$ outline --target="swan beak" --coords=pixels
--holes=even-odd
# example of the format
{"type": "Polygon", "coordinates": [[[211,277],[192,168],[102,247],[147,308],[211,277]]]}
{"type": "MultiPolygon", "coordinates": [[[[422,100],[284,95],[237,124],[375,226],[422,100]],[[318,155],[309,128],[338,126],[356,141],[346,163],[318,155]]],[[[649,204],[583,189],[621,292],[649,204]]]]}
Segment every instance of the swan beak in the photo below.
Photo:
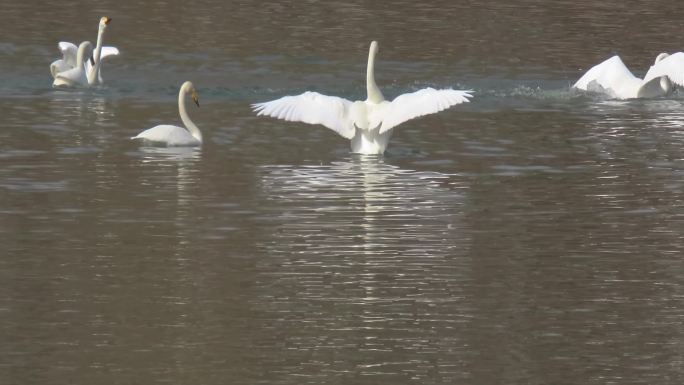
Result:
{"type": "Polygon", "coordinates": [[[105,16],[105,20],[104,21],[105,25],[108,25],[112,20],[112,18],[108,17],[105,16]]]}
{"type": "Polygon", "coordinates": [[[197,107],[201,106],[199,104],[199,97],[197,92],[195,91],[193,91],[191,96],[192,98],[192,99],[197,106],[197,107]]]}

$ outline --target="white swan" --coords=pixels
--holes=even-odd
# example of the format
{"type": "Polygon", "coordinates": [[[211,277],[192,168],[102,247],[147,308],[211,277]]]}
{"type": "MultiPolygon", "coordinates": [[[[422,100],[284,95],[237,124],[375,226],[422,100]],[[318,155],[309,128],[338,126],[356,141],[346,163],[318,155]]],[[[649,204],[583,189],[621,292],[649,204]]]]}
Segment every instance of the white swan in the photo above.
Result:
{"type": "MultiPolygon", "coordinates": [[[[104,33],[108,25],[112,19],[105,16],[100,19],[96,46],[94,54],[85,64],[85,70],[89,85],[102,84],[101,69],[101,65],[95,66],[103,60],[108,57],[119,55],[119,51],[116,47],[106,46],[102,46],[104,33]]],[[[73,43],[67,42],[59,42],[58,47],[64,58],[54,61],[50,66],[51,73],[54,79],[59,73],[67,71],[77,67],[77,47],[73,43]]]]}
{"type": "Polygon", "coordinates": [[[674,84],[684,86],[684,53],[679,52],[674,54],[661,53],[656,57],[654,65],[650,67],[643,80],[633,75],[617,55],[610,58],[592,68],[575,83],[572,87],[577,89],[602,93],[617,99],[644,98],[663,96],[672,92],[674,84]]]}
{"type": "Polygon", "coordinates": [[[187,129],[181,127],[170,125],[159,125],[146,130],[131,139],[141,139],[170,146],[198,146],[202,144],[202,134],[198,127],[192,122],[187,113],[185,102],[185,97],[189,92],[193,101],[199,108],[199,103],[198,94],[191,81],[185,81],[180,89],[178,103],[180,117],[187,129]]]}
{"type": "Polygon", "coordinates": [[[53,86],[57,87],[60,86],[65,86],[69,87],[81,85],[88,85],[88,81],[85,69],[85,65],[84,63],[87,51],[92,50],[92,45],[88,40],[80,44],[78,48],[75,61],[76,65],[75,67],[62,72],[57,73],[54,77],[53,86]]]}
{"type": "Polygon", "coordinates": [[[378,51],[378,43],[374,40],[370,45],[367,69],[367,100],[353,102],[342,98],[324,95],[311,91],[295,96],[286,96],[273,101],[253,104],[252,107],[258,116],[265,115],[289,121],[300,121],[306,123],[324,125],[351,141],[352,152],[364,154],[381,154],[385,151],[394,127],[413,118],[441,111],[457,104],[468,102],[472,91],[464,91],[449,89],[438,90],[427,88],[411,93],[400,95],[390,102],[385,100],[374,79],[374,67],[375,57],[378,51]]]}

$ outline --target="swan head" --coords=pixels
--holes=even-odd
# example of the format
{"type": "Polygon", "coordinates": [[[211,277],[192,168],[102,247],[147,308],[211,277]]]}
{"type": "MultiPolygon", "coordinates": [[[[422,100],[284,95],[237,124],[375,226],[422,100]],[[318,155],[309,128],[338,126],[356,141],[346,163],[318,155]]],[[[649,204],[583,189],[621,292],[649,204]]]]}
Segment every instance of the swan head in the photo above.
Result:
{"type": "Polygon", "coordinates": [[[667,54],[669,53],[661,53],[656,57],[655,62],[656,63],[657,63],[671,55],[667,54]]]}
{"type": "Polygon", "coordinates": [[[92,43],[89,41],[84,41],[80,43],[78,49],[80,51],[84,51],[84,52],[88,49],[92,49],[92,43]]]}
{"type": "Polygon", "coordinates": [[[92,45],[90,41],[84,41],[79,44],[79,46],[77,52],[77,63],[82,63],[86,59],[86,55],[89,50],[92,51],[92,45]]]}
{"type": "MultiPolygon", "coordinates": [[[[668,76],[662,76],[660,80],[660,86],[662,90],[665,94],[669,94],[673,89],[673,85],[671,81],[668,76]]],[[[668,53],[661,53],[655,58],[655,63],[657,63],[670,56],[668,53]]]]}
{"type": "Polygon", "coordinates": [[[190,93],[191,97],[191,98],[195,104],[199,107],[199,95],[192,82],[191,81],[187,81],[183,83],[182,88],[185,93],[190,93]]]}
{"type": "Polygon", "coordinates": [[[101,18],[99,24],[99,29],[103,30],[104,29],[105,29],[112,20],[110,17],[104,16],[102,17],[101,18]]]}
{"type": "Polygon", "coordinates": [[[199,104],[199,96],[196,90],[194,89],[193,88],[191,95],[191,97],[194,102],[197,106],[197,107],[201,106],[199,104]]]}
{"type": "Polygon", "coordinates": [[[374,55],[378,53],[379,47],[377,41],[372,41],[370,45],[369,54],[374,55]]]}

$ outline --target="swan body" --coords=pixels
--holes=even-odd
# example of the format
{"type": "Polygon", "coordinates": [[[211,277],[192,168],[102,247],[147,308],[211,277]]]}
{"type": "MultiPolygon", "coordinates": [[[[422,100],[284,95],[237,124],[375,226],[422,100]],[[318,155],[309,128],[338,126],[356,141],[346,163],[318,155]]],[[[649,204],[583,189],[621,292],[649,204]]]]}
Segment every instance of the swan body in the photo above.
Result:
{"type": "Polygon", "coordinates": [[[199,101],[198,94],[191,81],[186,81],[180,88],[178,101],[179,113],[186,128],[170,125],[159,125],[146,130],[130,139],[140,139],[151,142],[163,144],[167,146],[198,146],[202,144],[202,134],[198,127],[192,122],[187,113],[185,103],[185,97],[189,92],[192,99],[199,108],[199,101]]]}
{"type": "Polygon", "coordinates": [[[390,102],[386,100],[375,82],[374,73],[375,58],[378,51],[378,43],[374,40],[370,45],[366,77],[367,97],[365,101],[352,101],[342,98],[309,91],[295,96],[286,96],[273,101],[253,104],[252,107],[258,116],[264,115],[288,121],[298,121],[311,124],[320,124],[331,129],[351,141],[352,153],[369,154],[383,154],[392,134],[393,128],[404,122],[421,116],[438,112],[457,104],[468,102],[472,92],[449,89],[437,90],[429,87],[412,93],[402,94],[390,102]]]}
{"type": "Polygon", "coordinates": [[[58,73],[54,76],[53,87],[59,87],[64,86],[68,87],[88,85],[88,81],[85,69],[84,60],[88,51],[92,50],[92,44],[86,40],[80,44],[77,50],[76,60],[75,61],[77,65],[73,68],[58,73]]]}
{"type": "MultiPolygon", "coordinates": [[[[103,39],[106,28],[112,19],[108,17],[102,17],[100,20],[96,45],[93,56],[84,62],[87,81],[87,85],[103,84],[101,73],[101,61],[106,58],[119,55],[119,50],[115,47],[107,46],[103,46],[103,39]]],[[[55,79],[58,74],[70,70],[77,67],[77,46],[69,42],[59,42],[58,47],[63,56],[62,59],[55,60],[50,66],[50,72],[55,79]]]]}
{"type": "Polygon", "coordinates": [[[628,69],[619,56],[614,56],[593,67],[582,76],[572,87],[576,89],[602,93],[616,99],[647,98],[669,95],[673,90],[675,85],[684,86],[684,53],[680,52],[673,54],[661,53],[656,57],[655,62],[649,69],[643,79],[637,77],[628,69]]]}

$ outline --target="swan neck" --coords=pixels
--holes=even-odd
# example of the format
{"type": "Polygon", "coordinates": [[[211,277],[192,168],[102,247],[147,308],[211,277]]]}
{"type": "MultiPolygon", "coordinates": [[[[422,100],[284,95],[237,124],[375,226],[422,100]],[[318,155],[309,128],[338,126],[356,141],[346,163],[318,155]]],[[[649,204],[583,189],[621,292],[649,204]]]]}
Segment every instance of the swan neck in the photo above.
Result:
{"type": "Polygon", "coordinates": [[[91,70],[87,75],[88,79],[87,78],[89,85],[94,85],[97,83],[99,76],[99,71],[101,62],[100,58],[102,49],[102,44],[104,32],[104,28],[100,28],[98,34],[96,45],[93,55],[94,64],[91,70]]]}
{"type": "Polygon", "coordinates": [[[665,94],[669,94],[671,92],[672,88],[672,83],[668,77],[667,76],[663,76],[660,81],[660,85],[665,94]]]}
{"type": "Polygon", "coordinates": [[[379,103],[385,100],[375,81],[374,73],[375,59],[376,53],[372,47],[369,53],[367,68],[367,95],[368,101],[375,103],[379,103]]]}
{"type": "Polygon", "coordinates": [[[186,109],[186,98],[187,90],[183,87],[180,92],[178,101],[179,111],[180,116],[183,123],[192,136],[197,139],[201,143],[202,141],[202,136],[201,132],[197,126],[192,121],[189,116],[186,109]]]}
{"type": "Polygon", "coordinates": [[[78,68],[83,69],[85,60],[86,52],[90,49],[92,49],[92,46],[90,42],[85,42],[80,44],[77,53],[77,62],[78,68]]]}
{"type": "Polygon", "coordinates": [[[102,48],[103,41],[104,29],[100,28],[98,32],[98,33],[95,50],[94,55],[94,59],[97,63],[99,61],[102,48]]]}

